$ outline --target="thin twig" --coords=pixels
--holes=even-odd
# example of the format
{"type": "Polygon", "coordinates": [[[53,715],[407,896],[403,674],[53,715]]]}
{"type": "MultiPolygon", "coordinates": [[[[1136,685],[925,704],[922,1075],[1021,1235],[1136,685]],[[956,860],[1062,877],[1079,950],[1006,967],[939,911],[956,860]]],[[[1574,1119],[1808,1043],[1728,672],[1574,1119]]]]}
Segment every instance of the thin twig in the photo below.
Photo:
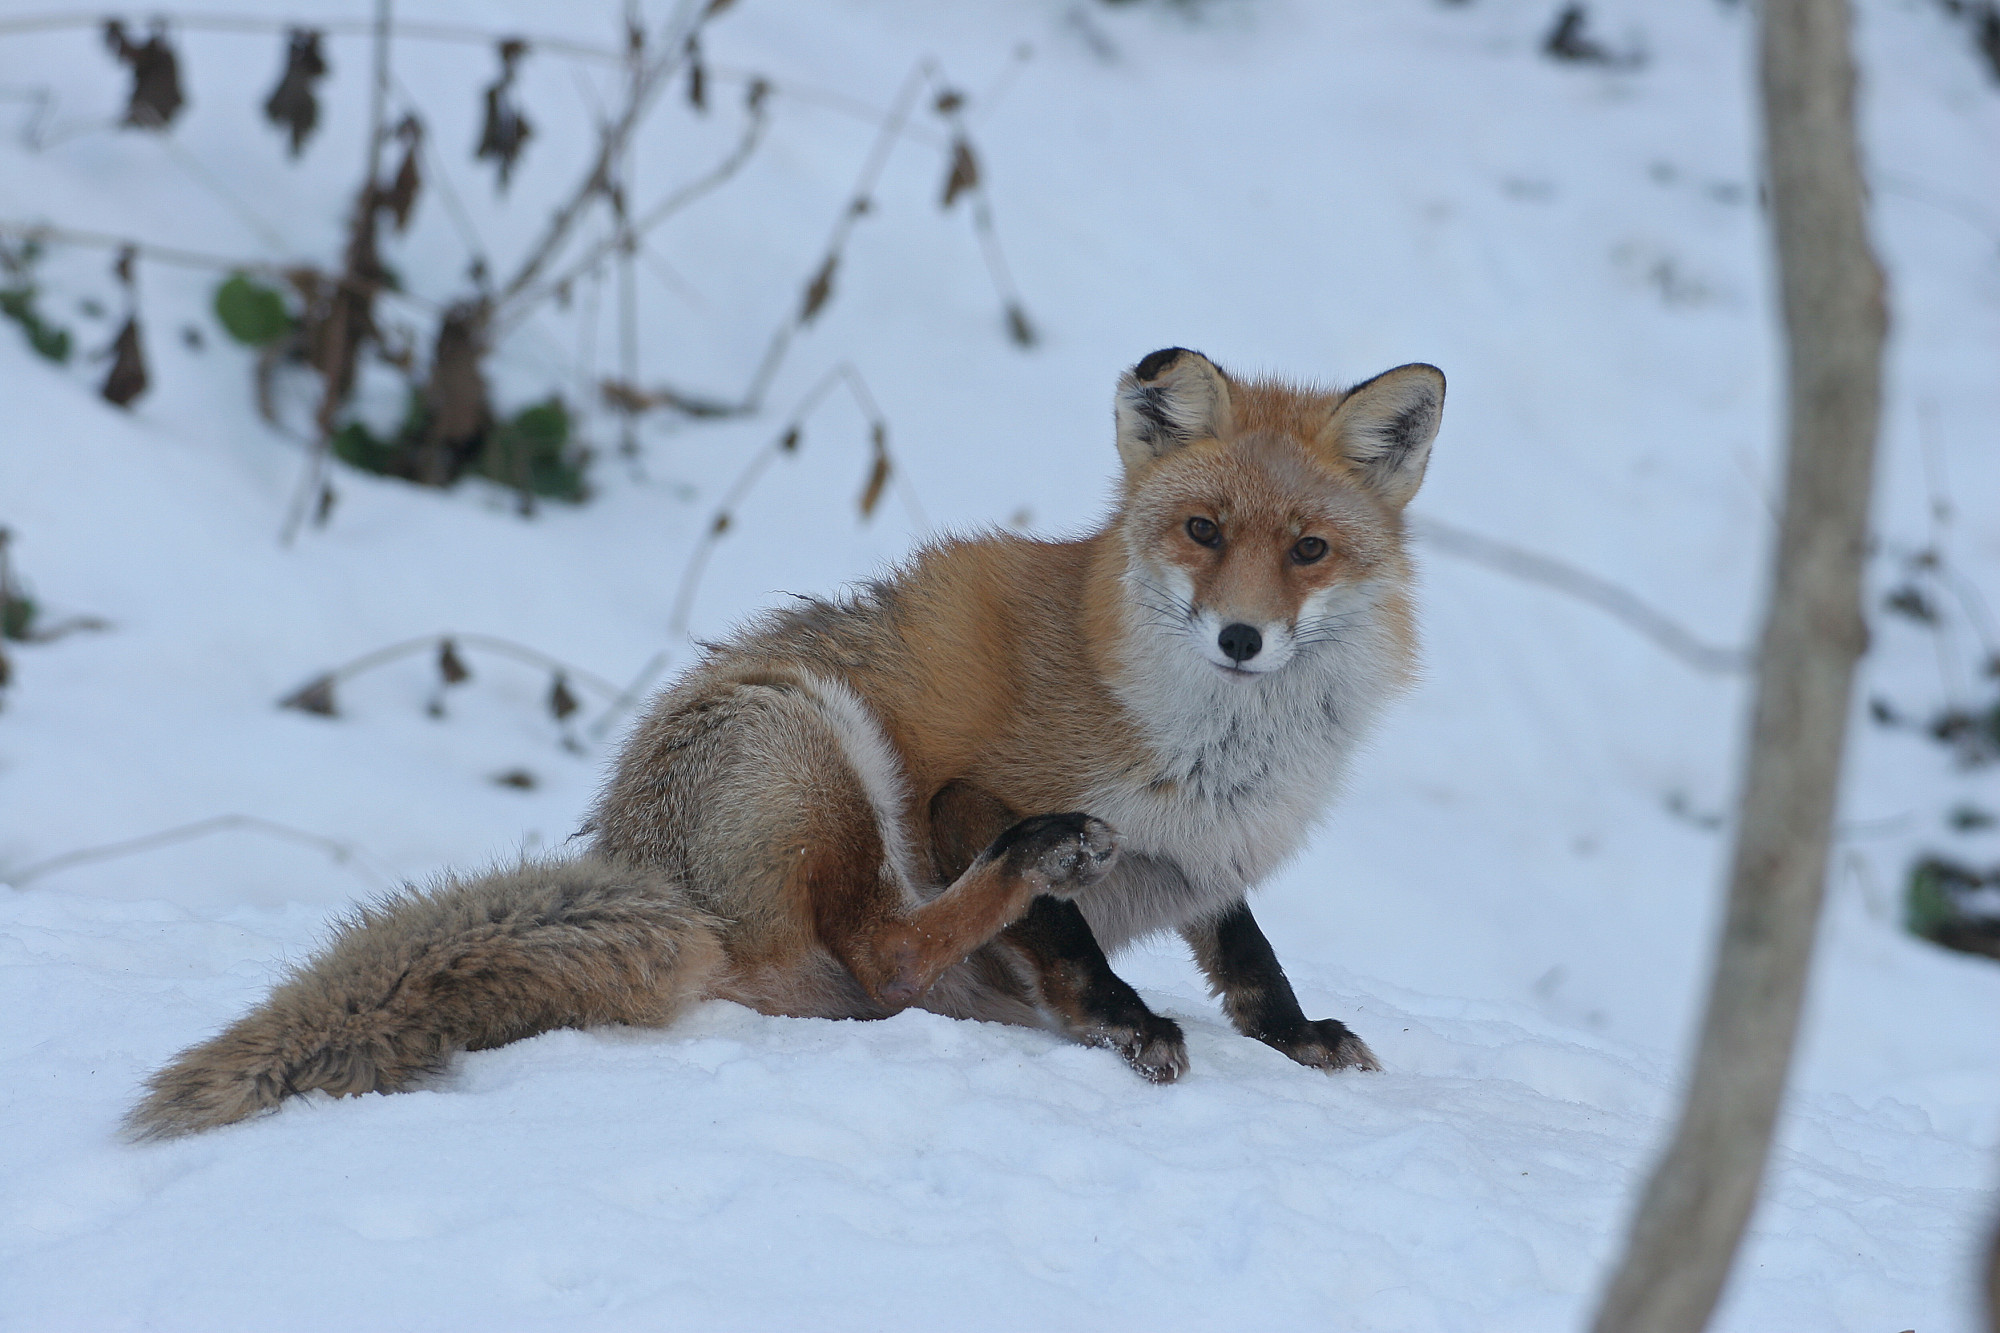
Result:
{"type": "Polygon", "coordinates": [[[634,243],[656,226],[732,178],[753,155],[768,128],[769,118],[765,99],[753,96],[748,103],[750,114],[741,137],[728,154],[710,170],[659,201],[624,228],[618,228],[589,247],[562,272],[517,295],[509,305],[495,315],[495,330],[504,333],[549,296],[572,285],[620,248],[628,232],[634,243]]]}
{"type": "Polygon", "coordinates": [[[399,878],[357,845],[303,830],[257,816],[228,814],[117,842],[76,850],[11,871],[0,870],[0,881],[19,891],[35,880],[76,866],[138,854],[224,832],[252,832],[319,848],[340,865],[354,869],[376,889],[394,887],[399,878]]]}
{"type": "MultiPolygon", "coordinates": [[[[245,15],[173,12],[170,19],[175,28],[196,31],[282,34],[297,28],[309,28],[333,35],[369,35],[377,29],[374,20],[339,18],[309,19],[274,19],[245,15]]],[[[490,46],[501,33],[495,29],[434,23],[402,22],[392,25],[393,37],[449,43],[490,46]]],[[[104,21],[102,14],[50,13],[0,21],[0,36],[64,30],[101,28],[104,21]]],[[[624,60],[621,51],[559,37],[512,33],[530,44],[534,49],[577,59],[614,63],[624,60]]]]}
{"type": "Polygon", "coordinates": [[[242,271],[276,277],[284,266],[268,261],[245,260],[144,242],[113,234],[0,219],[0,234],[18,236],[24,240],[121,251],[128,249],[147,262],[214,271],[242,271]]]}
{"type": "Polygon", "coordinates": [[[332,449],[335,417],[351,391],[363,342],[370,336],[373,298],[383,285],[376,279],[381,157],[387,133],[387,108],[390,83],[392,0],[376,0],[370,109],[363,183],[357,197],[342,273],[330,298],[329,315],[322,337],[328,359],[320,368],[325,380],[316,416],[314,442],[280,535],[280,544],[289,547],[310,512],[326,513],[326,468],[332,449]]]}
{"type": "MultiPolygon", "coordinates": [[[[1003,312],[1010,337],[1023,348],[1032,347],[1038,337],[1010,272],[993,218],[984,164],[976,168],[969,188],[972,220],[989,276],[1002,303],[1003,312]]],[[[924,67],[934,93],[934,106],[953,131],[953,154],[972,154],[970,134],[967,128],[963,95],[950,87],[936,61],[926,61],[924,67]]],[[[946,208],[952,195],[946,194],[946,208]]]]}
{"type": "Polygon", "coordinates": [[[1410,515],[1407,520],[1413,533],[1439,552],[1474,562],[1504,574],[1559,591],[1612,615],[1691,667],[1711,674],[1740,674],[1752,668],[1752,654],[1746,650],[1709,645],[1623,588],[1566,562],[1485,537],[1430,516],[1410,515]]]}
{"type": "Polygon", "coordinates": [[[927,78],[922,61],[911,69],[858,174],[856,182],[833,225],[828,240],[803,291],[800,302],[777,326],[744,392],[734,400],[710,399],[668,388],[650,395],[661,405],[675,407],[706,418],[746,417],[758,412],[796,333],[812,322],[830,298],[833,281],[855,224],[872,209],[874,193],[895,143],[903,136],[908,119],[927,78]]]}
{"type": "MultiPolygon", "coordinates": [[[[844,361],[830,369],[802,399],[782,428],[750,459],[721,500],[685,566],[669,618],[670,633],[677,639],[686,635],[695,595],[715,546],[734,523],[736,512],[769,466],[779,456],[797,451],[805,422],[835,387],[845,385],[870,423],[872,448],[880,457],[888,458],[886,423],[855,366],[844,361]]],[[[913,517],[921,523],[921,511],[904,491],[913,517]]],[[[901,470],[891,466],[892,474],[901,470]]]]}
{"type": "Polygon", "coordinates": [[[510,280],[501,285],[494,305],[501,309],[539,281],[543,272],[567,242],[577,222],[614,179],[615,167],[655,98],[686,57],[689,37],[698,29],[706,14],[688,0],[682,0],[663,40],[663,54],[638,68],[628,89],[627,101],[617,120],[601,129],[598,150],[580,183],[559,209],[510,280]]]}
{"type": "MultiPolygon", "coordinates": [[[[422,652],[439,650],[447,643],[496,654],[561,675],[610,699],[621,695],[621,687],[596,674],[570,664],[530,646],[496,636],[477,633],[465,634],[445,631],[399,642],[371,651],[316,676],[306,687],[324,685],[328,688],[396,660],[422,652]]],[[[303,689],[287,697],[296,699],[303,689]]]]}

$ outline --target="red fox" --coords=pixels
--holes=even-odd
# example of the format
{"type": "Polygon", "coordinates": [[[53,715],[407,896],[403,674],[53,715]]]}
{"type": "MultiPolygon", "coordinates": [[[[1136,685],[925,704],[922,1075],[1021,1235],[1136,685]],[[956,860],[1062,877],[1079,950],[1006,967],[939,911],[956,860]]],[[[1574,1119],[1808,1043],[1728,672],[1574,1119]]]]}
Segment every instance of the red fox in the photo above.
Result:
{"type": "Polygon", "coordinates": [[[1089,537],[1061,542],[998,534],[940,540],[848,598],[772,610],[705,654],[637,723],[585,828],[585,853],[442,882],[363,907],[253,1012],[157,1072],[126,1124],[134,1138],[169,1137],[241,1120],[297,1093],[395,1091],[440,1068],[455,1050],[488,1048],[556,1027],[665,1024],[689,1002],[722,997],[774,1015],[879,1018],[913,1005],[946,1015],[1035,1026],[1116,1051],[1145,1079],[1170,1083],[1189,1067],[1182,1033],[1111,970],[1106,954],[1167,928],[1181,933],[1235,1027],[1309,1067],[1379,1069],[1371,1049],[1337,1019],[1307,1020],[1245,896],[1296,850],[1335,792],[1356,742],[1414,673],[1415,638],[1402,512],[1421,482],[1443,407],[1445,377],[1428,364],[1403,365],[1342,393],[1231,377],[1199,353],[1172,347],[1148,355],[1120,378],[1114,402],[1123,491],[1109,519],[1089,537]]]}

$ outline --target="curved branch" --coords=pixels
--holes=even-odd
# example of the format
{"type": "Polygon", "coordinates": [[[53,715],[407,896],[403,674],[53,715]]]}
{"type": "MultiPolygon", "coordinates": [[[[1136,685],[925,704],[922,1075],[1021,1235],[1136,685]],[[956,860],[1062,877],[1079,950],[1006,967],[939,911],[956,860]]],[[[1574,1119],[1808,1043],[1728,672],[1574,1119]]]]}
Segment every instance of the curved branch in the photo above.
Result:
{"type": "Polygon", "coordinates": [[[1563,561],[1476,534],[1436,518],[1412,514],[1406,519],[1413,533],[1436,550],[1563,593],[1612,615],[1691,667],[1712,674],[1738,674],[1751,670],[1754,655],[1747,650],[1707,644],[1624,588],[1563,561]]]}
{"type": "Polygon", "coordinates": [[[255,816],[228,814],[125,840],[76,850],[10,871],[0,871],[0,881],[19,891],[35,880],[81,865],[130,856],[224,832],[250,832],[318,848],[326,852],[337,865],[364,868],[368,873],[362,875],[375,889],[394,887],[399,877],[383,871],[379,862],[356,845],[255,816]]]}

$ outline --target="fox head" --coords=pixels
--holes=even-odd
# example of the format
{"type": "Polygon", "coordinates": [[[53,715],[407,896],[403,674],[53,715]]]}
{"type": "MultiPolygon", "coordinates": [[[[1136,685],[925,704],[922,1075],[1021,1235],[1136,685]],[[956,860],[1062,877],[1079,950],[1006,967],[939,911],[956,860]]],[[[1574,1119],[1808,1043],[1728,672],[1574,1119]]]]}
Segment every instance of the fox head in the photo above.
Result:
{"type": "Polygon", "coordinates": [[[1401,512],[1419,487],[1440,420],[1446,380],[1434,366],[1402,365],[1343,392],[1232,378],[1199,353],[1173,347],[1151,353],[1120,378],[1116,399],[1117,445],[1125,473],[1120,525],[1126,548],[1126,577],[1135,617],[1185,643],[1217,671],[1246,681],[1283,670],[1303,654],[1359,631],[1393,598],[1398,621],[1407,569],[1403,556],[1401,512]]]}

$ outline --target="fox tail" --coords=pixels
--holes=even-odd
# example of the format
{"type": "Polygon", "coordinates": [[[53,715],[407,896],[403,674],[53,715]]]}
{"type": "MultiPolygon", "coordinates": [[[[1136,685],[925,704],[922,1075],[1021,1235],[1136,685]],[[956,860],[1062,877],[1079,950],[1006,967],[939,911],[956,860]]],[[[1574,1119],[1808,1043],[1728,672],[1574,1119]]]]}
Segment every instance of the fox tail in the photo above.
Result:
{"type": "Polygon", "coordinates": [[[148,1095],[126,1117],[125,1133],[134,1140],[170,1138],[240,1121],[297,1094],[319,1089],[340,1096],[395,1091],[442,1067],[454,1051],[494,1047],[551,1029],[613,1023],[660,1026],[705,993],[723,961],[719,921],[693,906],[676,882],[596,855],[565,861],[530,861],[475,878],[448,876],[426,889],[410,888],[362,908],[339,925],[327,946],[278,985],[263,1003],[215,1037],[185,1051],[147,1080],[148,1095]]]}

